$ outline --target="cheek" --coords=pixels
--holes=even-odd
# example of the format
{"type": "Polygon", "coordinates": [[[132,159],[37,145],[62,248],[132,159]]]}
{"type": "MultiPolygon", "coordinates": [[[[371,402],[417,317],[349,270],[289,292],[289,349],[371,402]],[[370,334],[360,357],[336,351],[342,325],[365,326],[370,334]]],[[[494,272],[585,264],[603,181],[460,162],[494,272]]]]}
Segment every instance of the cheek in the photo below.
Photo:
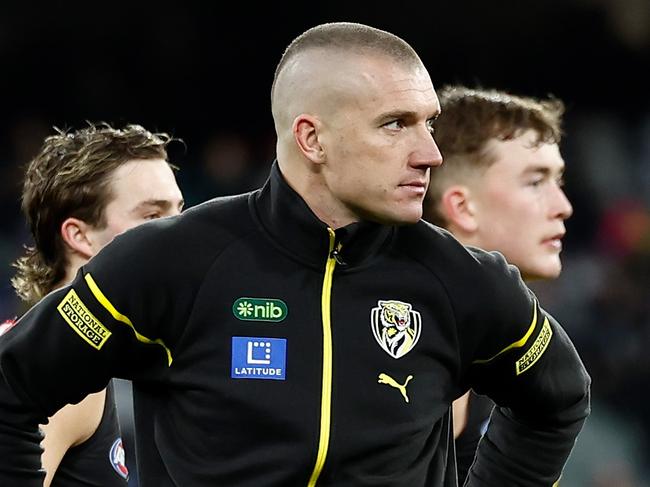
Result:
{"type": "Polygon", "coordinates": [[[388,183],[395,177],[389,173],[390,164],[386,162],[391,160],[391,147],[384,144],[377,143],[357,132],[350,132],[338,138],[338,143],[328,149],[328,156],[329,170],[335,177],[335,183],[331,188],[343,194],[354,196],[357,200],[364,200],[372,194],[384,194],[388,192],[388,183]]]}
{"type": "Polygon", "coordinates": [[[108,227],[98,232],[94,233],[92,241],[92,246],[95,253],[96,253],[109,243],[113,237],[113,233],[110,227],[108,227]]]}
{"type": "Polygon", "coordinates": [[[505,253],[512,252],[519,253],[519,249],[527,247],[535,228],[536,224],[527,212],[523,211],[521,207],[514,206],[497,200],[484,205],[479,213],[478,222],[483,241],[494,250],[499,250],[505,253]]]}
{"type": "Polygon", "coordinates": [[[510,192],[496,192],[489,194],[482,202],[493,222],[501,226],[510,227],[529,227],[536,224],[537,218],[536,218],[538,203],[524,197],[515,190],[510,192]]]}
{"type": "Polygon", "coordinates": [[[393,148],[392,144],[387,144],[385,139],[380,139],[362,131],[356,130],[350,130],[337,137],[335,145],[329,148],[328,153],[334,158],[342,162],[353,163],[355,162],[367,165],[371,163],[380,163],[381,159],[386,159],[393,148]]]}
{"type": "Polygon", "coordinates": [[[128,230],[137,226],[144,223],[145,219],[127,218],[118,218],[111,221],[105,230],[105,235],[107,240],[110,241],[116,236],[127,231],[128,230]]]}

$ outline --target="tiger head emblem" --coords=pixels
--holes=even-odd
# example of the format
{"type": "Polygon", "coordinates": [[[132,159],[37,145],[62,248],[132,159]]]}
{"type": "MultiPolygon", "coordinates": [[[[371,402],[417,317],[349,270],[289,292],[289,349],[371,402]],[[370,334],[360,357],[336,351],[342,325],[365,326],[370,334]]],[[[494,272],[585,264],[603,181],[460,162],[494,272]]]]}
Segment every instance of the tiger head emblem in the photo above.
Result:
{"type": "Polygon", "coordinates": [[[389,330],[388,332],[391,336],[408,328],[410,323],[410,316],[411,306],[410,304],[397,301],[379,301],[378,303],[381,310],[380,316],[381,324],[386,328],[393,328],[393,330],[389,330]]]}
{"type": "Polygon", "coordinates": [[[421,328],[421,320],[420,313],[413,310],[411,304],[395,300],[378,300],[378,306],[372,309],[371,314],[371,324],[373,331],[373,335],[381,347],[394,358],[400,358],[411,350],[415,345],[419,339],[421,328]]]}

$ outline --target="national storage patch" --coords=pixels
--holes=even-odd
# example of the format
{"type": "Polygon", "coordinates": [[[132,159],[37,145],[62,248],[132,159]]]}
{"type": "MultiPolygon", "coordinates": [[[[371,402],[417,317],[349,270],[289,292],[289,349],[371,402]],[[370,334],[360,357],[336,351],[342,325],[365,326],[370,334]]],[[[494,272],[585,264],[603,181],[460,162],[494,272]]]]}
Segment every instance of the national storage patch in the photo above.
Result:
{"type": "Polygon", "coordinates": [[[546,318],[539,334],[535,341],[525,354],[516,362],[516,375],[520,375],[528,369],[533,366],[546,350],[553,334],[552,329],[547,318],[546,318]]]}
{"type": "Polygon", "coordinates": [[[93,315],[79,298],[75,291],[72,288],[60,303],[57,308],[60,313],[73,330],[89,344],[98,350],[103,346],[112,333],[93,315]]]}

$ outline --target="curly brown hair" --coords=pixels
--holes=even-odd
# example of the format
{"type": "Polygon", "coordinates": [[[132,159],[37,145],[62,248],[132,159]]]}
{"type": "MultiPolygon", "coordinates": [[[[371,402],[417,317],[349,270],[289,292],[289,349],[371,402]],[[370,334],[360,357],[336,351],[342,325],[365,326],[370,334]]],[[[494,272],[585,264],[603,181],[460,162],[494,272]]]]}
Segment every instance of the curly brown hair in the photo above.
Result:
{"type": "Polygon", "coordinates": [[[443,164],[431,171],[431,180],[424,207],[425,219],[439,225],[446,226],[446,221],[437,206],[449,182],[461,179],[463,175],[483,171],[494,162],[485,146],[491,139],[510,140],[529,130],[533,130],[537,135],[535,144],[560,143],[562,135],[561,123],[565,109],[563,101],[551,96],[546,99],[519,96],[492,89],[472,89],[462,86],[445,86],[438,93],[441,109],[441,114],[435,123],[435,140],[443,156],[443,164]]]}
{"type": "Polygon", "coordinates": [[[138,125],[129,125],[117,130],[104,122],[72,132],[55,129],[56,134],[46,138],[40,152],[28,165],[25,172],[22,195],[22,210],[28,222],[35,245],[25,247],[25,254],[14,263],[18,271],[11,281],[16,292],[21,299],[31,304],[43,297],[64,277],[67,260],[64,242],[58,229],[66,218],[75,217],[100,229],[106,226],[104,210],[111,199],[110,188],[110,177],[116,169],[134,159],[168,159],[167,146],[173,139],[166,133],[152,133],[138,125]]]}

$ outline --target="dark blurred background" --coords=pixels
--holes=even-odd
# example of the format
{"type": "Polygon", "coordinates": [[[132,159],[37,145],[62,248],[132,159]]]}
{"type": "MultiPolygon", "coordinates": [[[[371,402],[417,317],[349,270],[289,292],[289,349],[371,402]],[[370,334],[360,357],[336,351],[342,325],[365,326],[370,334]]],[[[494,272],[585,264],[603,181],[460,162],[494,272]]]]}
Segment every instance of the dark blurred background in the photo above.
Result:
{"type": "Polygon", "coordinates": [[[125,2],[4,2],[0,11],[0,321],[22,312],[10,289],[11,265],[29,239],[20,212],[21,171],[54,127],[78,129],[88,121],[106,121],[118,126],[131,122],[183,138],[171,152],[172,161],[181,167],[178,180],[190,206],[214,196],[242,192],[262,184],[275,151],[269,96],[274,68],[287,44],[301,32],[318,23],[342,20],[361,22],[394,32],[412,44],[425,62],[436,86],[452,83],[498,88],[525,95],[544,96],[551,93],[567,103],[563,153],[567,162],[566,191],[575,208],[565,243],[565,271],[559,281],[532,285],[544,304],[568,329],[593,376],[594,411],[566,468],[563,487],[649,487],[650,463],[650,229],[650,0],[461,1],[449,2],[394,2],[340,5],[329,3],[255,5],[245,2],[230,6],[203,3],[125,2]]]}

